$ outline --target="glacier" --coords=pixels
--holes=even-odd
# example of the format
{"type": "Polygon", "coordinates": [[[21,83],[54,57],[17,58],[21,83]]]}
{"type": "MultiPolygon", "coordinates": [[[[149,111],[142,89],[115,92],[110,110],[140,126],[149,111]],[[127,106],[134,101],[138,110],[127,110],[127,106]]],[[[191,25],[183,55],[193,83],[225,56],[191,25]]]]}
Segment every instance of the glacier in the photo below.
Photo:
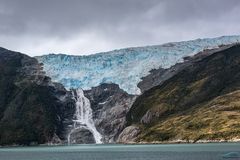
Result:
{"type": "Polygon", "coordinates": [[[53,81],[61,83],[67,88],[81,88],[85,90],[90,89],[103,83],[113,83],[118,84],[120,88],[131,94],[141,94],[141,92],[137,85],[141,80],[141,78],[149,74],[151,69],[158,69],[159,67],[168,68],[175,64],[183,61],[183,57],[187,56],[191,56],[206,49],[211,49],[219,47],[221,45],[226,45],[240,42],[240,36],[222,36],[222,37],[191,40],[189,41],[175,42],[152,46],[128,48],[116,50],[84,56],[79,56],[63,54],[50,54],[36,57],[38,61],[44,64],[43,68],[47,75],[51,77],[53,81]]]}

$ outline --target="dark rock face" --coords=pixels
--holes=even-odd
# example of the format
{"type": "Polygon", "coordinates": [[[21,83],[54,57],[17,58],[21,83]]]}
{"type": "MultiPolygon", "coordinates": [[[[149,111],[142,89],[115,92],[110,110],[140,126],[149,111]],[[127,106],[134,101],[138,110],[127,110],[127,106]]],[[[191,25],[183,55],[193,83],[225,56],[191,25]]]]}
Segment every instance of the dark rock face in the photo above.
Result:
{"type": "Polygon", "coordinates": [[[93,118],[95,122],[96,127],[101,134],[103,135],[105,144],[106,143],[112,143],[116,142],[117,138],[120,133],[124,128],[126,124],[126,115],[134,101],[136,97],[136,96],[128,94],[121,89],[120,89],[118,85],[114,84],[101,84],[100,86],[96,87],[94,87],[90,90],[85,91],[84,93],[86,97],[90,100],[92,109],[93,111],[93,118]]]}
{"type": "Polygon", "coordinates": [[[88,130],[84,128],[80,128],[75,130],[74,131],[71,135],[71,139],[70,140],[71,144],[91,144],[95,143],[95,141],[92,133],[88,130]]]}
{"type": "Polygon", "coordinates": [[[188,141],[209,140],[225,140],[238,139],[240,136],[240,103],[239,99],[240,79],[240,45],[236,45],[231,47],[211,52],[204,52],[196,56],[200,57],[189,57],[185,67],[184,67],[165,81],[160,82],[160,84],[146,91],[136,99],[127,115],[128,126],[129,125],[141,126],[141,131],[136,141],[145,141],[149,142],[158,141],[167,141],[180,139],[188,141]]]}
{"type": "Polygon", "coordinates": [[[49,142],[54,138],[56,140],[56,136],[61,139],[65,139],[65,126],[72,122],[67,119],[71,119],[74,112],[74,104],[69,93],[64,88],[61,84],[51,82],[50,78],[45,76],[44,72],[42,70],[42,66],[38,63],[36,59],[32,58],[20,53],[11,51],[1,48],[0,49],[0,132],[0,145],[21,144],[27,145],[35,143],[38,144],[49,142]]]}

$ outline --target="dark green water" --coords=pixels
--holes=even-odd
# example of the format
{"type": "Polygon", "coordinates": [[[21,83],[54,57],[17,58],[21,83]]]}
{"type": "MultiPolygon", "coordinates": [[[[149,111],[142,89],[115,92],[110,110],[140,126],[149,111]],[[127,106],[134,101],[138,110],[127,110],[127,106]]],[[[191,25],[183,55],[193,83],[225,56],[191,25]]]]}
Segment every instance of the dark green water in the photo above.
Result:
{"type": "MultiPolygon", "coordinates": [[[[64,146],[52,146],[30,147],[22,147],[0,148],[0,160],[221,160],[223,155],[230,152],[240,152],[240,143],[213,143],[211,144],[180,144],[158,145],[86,145],[64,146]]],[[[240,160],[240,158],[231,158],[231,160],[240,160]]]]}

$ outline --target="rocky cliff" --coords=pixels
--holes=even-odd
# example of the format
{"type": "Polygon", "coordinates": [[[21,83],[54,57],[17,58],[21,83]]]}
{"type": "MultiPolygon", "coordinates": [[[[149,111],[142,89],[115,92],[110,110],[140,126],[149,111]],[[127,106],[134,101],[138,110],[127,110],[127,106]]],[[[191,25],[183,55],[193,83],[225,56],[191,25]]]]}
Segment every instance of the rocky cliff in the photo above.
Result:
{"type": "Polygon", "coordinates": [[[40,144],[55,141],[55,142],[65,138],[65,128],[71,121],[67,120],[72,118],[74,110],[74,104],[68,93],[61,84],[53,83],[45,74],[42,70],[42,65],[39,64],[36,59],[30,57],[20,53],[7,50],[3,48],[0,48],[0,145],[23,144],[23,145],[36,144],[40,144]]]}
{"type": "Polygon", "coordinates": [[[126,115],[133,103],[136,97],[136,96],[128,94],[128,93],[119,88],[119,86],[115,84],[101,84],[100,86],[96,87],[94,87],[90,90],[85,91],[85,96],[90,100],[92,109],[93,109],[93,118],[95,122],[96,127],[103,136],[103,142],[106,143],[115,143],[118,137],[118,136],[125,127],[126,125],[126,115]]]}

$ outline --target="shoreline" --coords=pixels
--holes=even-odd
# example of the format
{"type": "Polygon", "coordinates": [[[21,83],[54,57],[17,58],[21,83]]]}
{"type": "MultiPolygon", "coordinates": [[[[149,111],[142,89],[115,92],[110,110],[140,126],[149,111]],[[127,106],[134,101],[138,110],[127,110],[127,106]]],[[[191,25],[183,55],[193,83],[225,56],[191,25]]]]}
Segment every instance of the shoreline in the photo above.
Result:
{"type": "Polygon", "coordinates": [[[132,145],[136,144],[136,145],[140,144],[144,144],[148,145],[147,144],[151,145],[152,144],[203,144],[218,143],[240,143],[240,139],[236,139],[238,140],[200,140],[195,142],[194,140],[184,141],[186,140],[170,141],[164,141],[166,142],[162,141],[146,142],[137,142],[121,143],[117,143],[120,144],[132,144],[132,145]]]}
{"type": "Polygon", "coordinates": [[[18,144],[8,145],[0,146],[0,150],[2,148],[6,148],[23,147],[42,147],[40,146],[47,147],[62,146],[66,146],[83,145],[117,145],[163,145],[176,144],[174,145],[181,144],[204,144],[221,143],[240,143],[240,139],[236,139],[232,140],[200,140],[196,142],[195,142],[192,140],[187,141],[185,140],[168,141],[164,142],[160,141],[148,142],[138,142],[120,143],[114,143],[96,144],[74,144],[70,145],[66,144],[56,144],[50,143],[34,145],[16,145],[18,144]]]}
{"type": "Polygon", "coordinates": [[[195,144],[210,143],[240,143],[240,138],[234,138],[230,140],[219,139],[221,140],[203,140],[205,139],[199,140],[182,140],[180,139],[168,141],[159,141],[145,142],[143,141],[139,142],[135,142],[121,143],[124,144],[195,144]]]}

